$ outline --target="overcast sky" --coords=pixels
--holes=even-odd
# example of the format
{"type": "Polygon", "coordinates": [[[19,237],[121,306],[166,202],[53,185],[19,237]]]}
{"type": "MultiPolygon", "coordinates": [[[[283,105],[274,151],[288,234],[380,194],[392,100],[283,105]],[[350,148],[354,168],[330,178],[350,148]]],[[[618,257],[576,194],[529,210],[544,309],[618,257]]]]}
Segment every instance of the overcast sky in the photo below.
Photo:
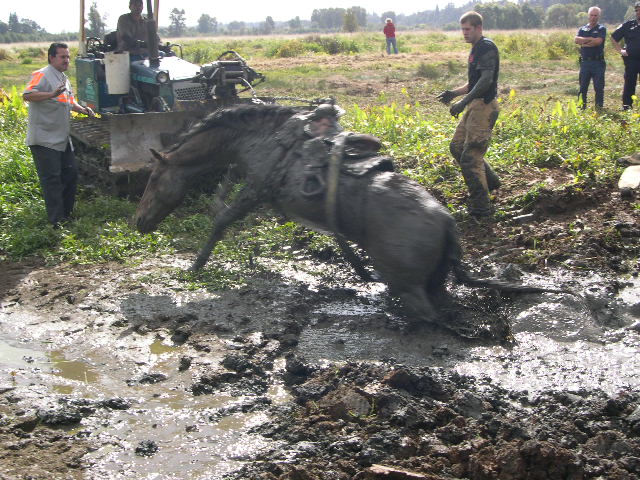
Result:
{"type": "MultiPolygon", "coordinates": [[[[322,8],[361,6],[371,13],[381,14],[390,10],[398,14],[409,14],[427,10],[433,10],[438,4],[442,9],[449,0],[398,0],[394,1],[384,0],[343,1],[337,0],[315,0],[311,1],[289,0],[277,0],[273,2],[262,0],[251,0],[240,2],[231,2],[192,0],[160,0],[160,26],[169,26],[169,13],[174,8],[184,9],[188,26],[195,26],[199,17],[204,13],[217,18],[220,23],[228,23],[235,20],[239,21],[254,22],[264,21],[267,16],[272,16],[275,21],[286,21],[298,16],[302,19],[310,19],[313,9],[322,8]]],[[[49,0],[33,0],[17,2],[8,0],[1,0],[0,5],[0,20],[7,23],[10,13],[16,13],[20,19],[31,19],[51,33],[59,33],[65,31],[78,31],[80,0],[62,0],[57,2],[49,0]]],[[[129,11],[128,0],[98,0],[96,3],[101,14],[107,14],[106,22],[109,29],[115,29],[118,16],[129,11]]],[[[85,0],[87,12],[93,0],[85,0]]],[[[457,5],[464,4],[465,0],[452,2],[457,5]]]]}

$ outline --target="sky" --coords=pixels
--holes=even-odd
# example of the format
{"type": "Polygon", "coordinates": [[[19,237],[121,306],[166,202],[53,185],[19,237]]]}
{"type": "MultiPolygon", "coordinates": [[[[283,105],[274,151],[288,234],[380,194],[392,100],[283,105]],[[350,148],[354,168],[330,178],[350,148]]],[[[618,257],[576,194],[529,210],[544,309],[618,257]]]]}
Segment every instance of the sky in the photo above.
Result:
{"type": "MultiPolygon", "coordinates": [[[[246,0],[242,2],[217,2],[198,0],[160,0],[160,26],[169,26],[169,14],[173,8],[184,9],[188,26],[195,26],[199,17],[204,13],[216,18],[220,23],[228,23],[232,21],[259,22],[270,16],[276,21],[286,21],[298,16],[303,20],[310,19],[313,9],[359,6],[365,8],[367,12],[381,14],[387,11],[393,11],[397,14],[410,14],[426,10],[433,10],[438,4],[442,9],[450,0],[363,0],[359,1],[321,0],[306,1],[294,0],[277,0],[273,2],[262,0],[246,0]]],[[[58,2],[47,0],[34,0],[19,2],[4,0],[0,1],[0,20],[7,23],[10,13],[16,13],[20,19],[31,19],[50,33],[56,33],[78,31],[80,0],[62,0],[58,2]]],[[[106,22],[108,29],[115,29],[119,15],[128,12],[128,0],[96,0],[98,11],[107,15],[106,22]]],[[[87,12],[94,0],[85,0],[87,12]]],[[[467,2],[453,0],[454,4],[459,5],[467,2]]]]}

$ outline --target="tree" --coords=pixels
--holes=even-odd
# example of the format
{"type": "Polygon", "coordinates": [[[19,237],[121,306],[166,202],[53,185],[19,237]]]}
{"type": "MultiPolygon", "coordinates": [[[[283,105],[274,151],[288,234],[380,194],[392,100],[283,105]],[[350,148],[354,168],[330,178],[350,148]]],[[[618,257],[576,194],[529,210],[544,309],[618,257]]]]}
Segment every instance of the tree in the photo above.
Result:
{"type": "Polygon", "coordinates": [[[9,31],[17,33],[20,33],[21,28],[20,23],[18,17],[16,13],[10,13],[8,22],[9,30],[9,31]]]}
{"type": "Polygon", "coordinates": [[[508,2],[504,4],[499,8],[500,15],[498,22],[497,28],[504,29],[516,29],[521,28],[522,20],[522,14],[519,6],[513,3],[508,2]]]}
{"type": "Polygon", "coordinates": [[[343,19],[343,30],[347,32],[354,32],[358,30],[358,24],[356,16],[352,8],[346,10],[343,19]]]}
{"type": "Polygon", "coordinates": [[[386,11],[388,12],[384,12],[381,16],[382,23],[384,23],[388,17],[389,18],[390,18],[395,25],[396,21],[396,15],[394,11],[386,11]]]}
{"type": "Polygon", "coordinates": [[[105,22],[106,16],[101,16],[97,8],[97,3],[93,2],[89,9],[88,18],[89,26],[87,30],[87,36],[100,38],[104,38],[103,37],[105,33],[106,24],[105,22]]]}
{"type": "Polygon", "coordinates": [[[299,16],[297,16],[293,19],[289,20],[288,25],[289,23],[289,28],[292,30],[297,30],[301,28],[301,21],[299,16]]]}
{"type": "Polygon", "coordinates": [[[314,9],[311,18],[312,23],[315,23],[320,29],[327,30],[337,30],[342,28],[346,11],[344,8],[327,8],[325,9],[314,9]]]}
{"type": "Polygon", "coordinates": [[[216,33],[218,28],[218,23],[216,17],[212,17],[207,14],[202,14],[198,20],[197,31],[201,33],[216,33]]]}
{"type": "Polygon", "coordinates": [[[9,32],[9,26],[7,23],[0,21],[0,34],[4,34],[8,32],[9,32]]]}
{"type": "Polygon", "coordinates": [[[245,29],[245,22],[239,21],[233,21],[228,24],[228,29],[230,33],[239,34],[243,33],[245,29]]]}
{"type": "Polygon", "coordinates": [[[38,25],[35,21],[28,19],[23,18],[20,24],[20,33],[30,34],[44,32],[44,29],[38,25]]]}
{"type": "Polygon", "coordinates": [[[541,7],[532,7],[529,3],[525,3],[521,5],[522,21],[522,28],[530,29],[542,27],[542,20],[544,17],[544,13],[541,7]]]}
{"type": "Polygon", "coordinates": [[[355,17],[357,25],[361,27],[365,28],[367,24],[367,13],[366,9],[363,8],[358,6],[354,6],[350,8],[350,9],[355,17]]]}
{"type": "Polygon", "coordinates": [[[265,22],[265,27],[266,33],[272,33],[275,28],[275,23],[272,17],[271,16],[267,16],[265,22]]]}
{"type": "Polygon", "coordinates": [[[173,8],[170,14],[170,19],[169,34],[172,36],[179,37],[183,35],[186,29],[185,10],[183,9],[180,10],[176,8],[173,8]]]}
{"type": "Polygon", "coordinates": [[[546,27],[576,27],[578,23],[576,16],[576,14],[584,9],[580,6],[575,4],[554,4],[549,7],[546,14],[546,27]]]}
{"type": "MultiPolygon", "coordinates": [[[[629,2],[626,0],[601,0],[596,3],[602,10],[602,15],[600,21],[602,23],[620,23],[624,21],[626,12],[629,6],[629,2]]],[[[635,12],[633,12],[631,18],[633,18],[635,12]]]]}

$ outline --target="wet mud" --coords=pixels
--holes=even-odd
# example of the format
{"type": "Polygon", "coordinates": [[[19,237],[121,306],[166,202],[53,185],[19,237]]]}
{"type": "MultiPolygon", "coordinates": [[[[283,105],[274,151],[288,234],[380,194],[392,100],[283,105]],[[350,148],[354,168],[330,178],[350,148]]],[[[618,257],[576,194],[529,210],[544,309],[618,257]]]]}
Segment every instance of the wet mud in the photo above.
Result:
{"type": "MultiPolygon", "coordinates": [[[[359,282],[346,263],[330,251],[321,260],[302,250],[293,262],[254,257],[255,269],[243,287],[219,291],[188,288],[178,273],[188,268],[194,257],[186,255],[151,259],[135,265],[47,265],[37,262],[0,263],[0,479],[263,479],[267,480],[346,479],[536,479],[634,479],[640,477],[640,350],[639,212],[613,192],[558,189],[542,192],[536,205],[495,224],[479,225],[462,219],[459,224],[467,262],[480,276],[570,291],[574,293],[506,294],[448,284],[453,301],[444,324],[425,324],[407,317],[382,284],[359,282]]],[[[518,185],[505,184],[504,195],[515,194],[518,185]]]]}

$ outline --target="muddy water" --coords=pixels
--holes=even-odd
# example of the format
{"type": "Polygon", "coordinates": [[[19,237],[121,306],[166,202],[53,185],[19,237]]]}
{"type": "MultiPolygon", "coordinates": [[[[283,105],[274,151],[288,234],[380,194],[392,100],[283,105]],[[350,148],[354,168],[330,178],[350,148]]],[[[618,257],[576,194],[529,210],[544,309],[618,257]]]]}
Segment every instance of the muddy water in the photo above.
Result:
{"type": "MultiPolygon", "coordinates": [[[[11,389],[26,411],[34,411],[38,408],[58,408],[61,397],[94,401],[124,397],[132,406],[125,410],[101,410],[83,419],[79,426],[65,428],[70,434],[89,435],[97,447],[84,458],[90,466],[86,478],[194,478],[219,478],[268,445],[261,437],[246,435],[245,431],[269,419],[262,413],[240,413],[218,418],[214,414],[221,409],[243,401],[244,397],[225,394],[194,396],[188,389],[192,379],[189,372],[176,376],[179,357],[186,354],[198,356],[186,346],[177,346],[149,335],[114,342],[103,339],[104,331],[83,329],[82,335],[67,337],[51,318],[33,313],[25,314],[23,309],[5,308],[0,317],[3,339],[0,343],[0,388],[11,389]],[[167,380],[153,384],[138,384],[131,382],[146,372],[167,375],[167,380]],[[136,455],[136,448],[141,442],[151,440],[158,446],[158,452],[150,456],[136,455]]],[[[288,397],[280,385],[275,383],[265,394],[273,403],[285,401],[288,397]]],[[[215,364],[217,353],[200,360],[204,364],[215,364]]]]}
{"type": "MultiPolygon", "coordinates": [[[[315,310],[316,322],[302,333],[298,349],[312,362],[343,360],[377,361],[382,358],[413,366],[437,366],[457,369],[460,373],[488,379],[510,390],[534,393],[545,390],[560,390],[599,389],[612,394],[629,387],[640,387],[640,338],[638,324],[640,317],[640,279],[632,277],[626,280],[627,285],[616,296],[606,292],[605,280],[596,276],[585,279],[574,279],[573,287],[581,296],[550,294],[528,294],[517,297],[496,314],[508,317],[512,327],[514,342],[507,347],[478,345],[450,335],[447,331],[427,326],[402,328],[400,319],[392,314],[380,314],[383,302],[379,291],[360,290],[354,298],[342,303],[327,304],[315,310]],[[354,328],[356,321],[361,327],[354,328]]],[[[541,284],[539,278],[523,278],[524,283],[541,284]]]]}
{"type": "Polygon", "coordinates": [[[61,400],[99,401],[124,398],[131,406],[127,410],[99,408],[65,431],[89,439],[95,447],[85,457],[87,478],[115,479],[138,478],[216,479],[248,462],[263,450],[277,448],[277,444],[251,432],[252,427],[270,420],[263,408],[245,413],[233,406],[262,397],[270,404],[288,401],[276,371],[282,367],[282,356],[269,367],[265,392],[240,392],[223,384],[209,395],[193,395],[191,387],[201,375],[222,371],[221,359],[241,346],[254,343],[259,353],[271,339],[293,334],[295,351],[312,363],[391,359],[408,365],[439,366],[495,382],[510,390],[532,394],[544,390],[600,389],[611,393],[640,386],[640,281],[621,278],[622,288],[612,289],[608,280],[594,276],[569,278],[558,272],[555,278],[523,277],[522,282],[541,284],[569,283],[581,296],[551,294],[521,295],[496,302],[487,309],[471,290],[459,290],[460,314],[483,323],[490,317],[509,318],[514,340],[510,345],[464,340],[441,328],[411,323],[390,306],[383,285],[350,283],[340,272],[316,273],[323,268],[313,262],[275,265],[264,262],[281,276],[255,279],[247,288],[220,293],[186,291],[168,280],[149,282],[143,279],[154,265],[119,271],[101,270],[102,284],[87,288],[96,272],[77,273],[83,292],[75,302],[54,292],[39,293],[37,271],[23,280],[30,294],[17,287],[18,294],[2,304],[0,323],[0,392],[10,392],[25,413],[44,408],[59,408],[61,400]],[[154,441],[158,451],[146,457],[135,452],[144,441],[154,441]],[[188,325],[189,341],[176,341],[175,332],[188,325]],[[156,383],[142,380],[150,375],[165,375],[156,383]],[[192,360],[189,369],[179,369],[183,357],[192,360]]]}

